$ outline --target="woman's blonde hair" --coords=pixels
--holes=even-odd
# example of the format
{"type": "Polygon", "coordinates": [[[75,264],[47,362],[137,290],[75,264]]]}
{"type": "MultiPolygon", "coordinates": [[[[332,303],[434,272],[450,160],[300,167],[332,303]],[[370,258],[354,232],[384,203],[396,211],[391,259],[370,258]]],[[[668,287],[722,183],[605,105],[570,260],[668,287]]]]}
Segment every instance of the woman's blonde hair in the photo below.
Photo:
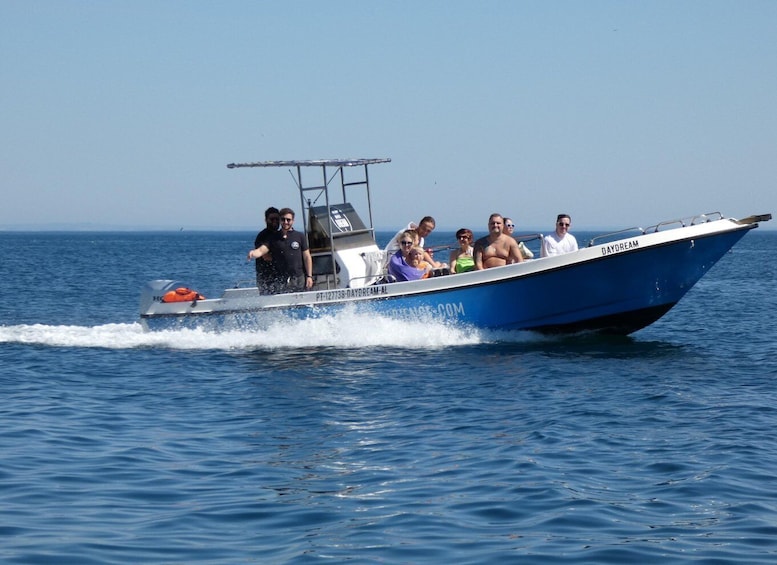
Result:
{"type": "Polygon", "coordinates": [[[420,240],[420,236],[418,234],[416,230],[405,230],[401,235],[399,239],[401,240],[401,239],[405,237],[409,237],[413,240],[414,244],[418,244],[420,240]]]}

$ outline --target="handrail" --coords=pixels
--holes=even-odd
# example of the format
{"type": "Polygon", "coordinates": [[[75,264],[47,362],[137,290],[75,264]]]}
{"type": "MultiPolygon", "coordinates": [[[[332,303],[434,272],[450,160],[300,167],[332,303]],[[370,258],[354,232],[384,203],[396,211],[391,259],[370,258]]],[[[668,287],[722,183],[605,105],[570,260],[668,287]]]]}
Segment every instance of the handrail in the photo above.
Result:
{"type": "Polygon", "coordinates": [[[674,220],[669,220],[661,222],[657,224],[646,229],[645,233],[651,232],[655,233],[659,231],[663,227],[671,226],[675,224],[679,224],[679,227],[686,227],[685,221],[682,219],[672,219],[674,220]]]}
{"type": "Polygon", "coordinates": [[[544,237],[542,233],[538,233],[534,234],[525,234],[513,235],[513,238],[517,241],[522,242],[531,241],[535,239],[540,239],[540,240],[544,237]]]}
{"type": "Polygon", "coordinates": [[[368,287],[374,284],[383,279],[395,279],[386,282],[397,282],[394,276],[387,273],[383,274],[377,274],[361,276],[353,277],[349,278],[348,283],[348,288],[353,288],[351,284],[354,281],[371,279],[375,279],[375,282],[363,286],[368,287]]]}
{"type": "Polygon", "coordinates": [[[646,228],[636,227],[629,228],[596,236],[589,240],[588,248],[594,245],[596,241],[634,231],[639,231],[641,236],[650,233],[656,233],[665,228],[678,224],[678,227],[685,227],[721,220],[723,219],[723,215],[718,211],[684,218],[667,220],[646,228]]]}
{"type": "Polygon", "coordinates": [[[639,231],[642,236],[646,233],[644,229],[640,227],[632,227],[617,231],[599,235],[594,237],[589,240],[588,247],[594,246],[596,241],[602,239],[620,235],[626,233],[635,231],[639,231]]]}

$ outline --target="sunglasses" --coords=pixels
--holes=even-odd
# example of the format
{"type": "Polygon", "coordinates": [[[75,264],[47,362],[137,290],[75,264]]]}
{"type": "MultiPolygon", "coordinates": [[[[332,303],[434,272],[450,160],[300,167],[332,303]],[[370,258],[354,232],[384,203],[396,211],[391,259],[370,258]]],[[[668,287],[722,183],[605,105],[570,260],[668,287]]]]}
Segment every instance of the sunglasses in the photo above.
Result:
{"type": "Polygon", "coordinates": [[[414,242],[412,241],[402,241],[399,243],[403,246],[413,245],[414,242]]]}
{"type": "Polygon", "coordinates": [[[285,217],[280,219],[282,220],[280,221],[285,222],[293,222],[294,219],[293,218],[289,218],[285,217]]]}
{"type": "Polygon", "coordinates": [[[514,224],[508,223],[504,225],[506,226],[504,227],[513,228],[516,226],[514,224]]]}
{"type": "Polygon", "coordinates": [[[470,238],[470,236],[466,235],[461,235],[463,236],[458,236],[458,239],[463,240],[469,240],[470,238]]]}

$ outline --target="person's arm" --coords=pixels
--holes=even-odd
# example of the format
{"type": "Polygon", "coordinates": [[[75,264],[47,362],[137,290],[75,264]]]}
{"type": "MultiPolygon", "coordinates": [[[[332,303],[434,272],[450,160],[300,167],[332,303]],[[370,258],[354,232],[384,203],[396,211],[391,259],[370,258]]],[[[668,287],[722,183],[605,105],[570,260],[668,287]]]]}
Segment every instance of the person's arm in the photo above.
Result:
{"type": "Polygon", "coordinates": [[[510,237],[509,246],[509,262],[514,263],[519,263],[524,261],[523,254],[521,253],[520,248],[516,240],[510,237]]]}
{"type": "Polygon", "coordinates": [[[423,260],[434,268],[434,269],[448,267],[444,262],[438,262],[433,258],[429,252],[425,250],[424,253],[423,260]]]}
{"type": "Polygon", "coordinates": [[[451,273],[455,273],[457,259],[460,251],[458,250],[454,250],[450,252],[449,261],[449,266],[451,273]]]}
{"type": "Polygon", "coordinates": [[[303,251],[303,260],[305,271],[306,276],[306,280],[305,284],[306,288],[312,288],[314,280],[313,280],[312,257],[308,248],[303,251]]]}
{"type": "Polygon", "coordinates": [[[250,250],[248,254],[247,260],[258,259],[269,252],[269,248],[264,244],[261,244],[258,248],[250,250]]]}
{"type": "Polygon", "coordinates": [[[483,270],[484,268],[482,255],[483,253],[483,246],[481,242],[476,242],[474,249],[474,254],[475,270],[483,270]]]}

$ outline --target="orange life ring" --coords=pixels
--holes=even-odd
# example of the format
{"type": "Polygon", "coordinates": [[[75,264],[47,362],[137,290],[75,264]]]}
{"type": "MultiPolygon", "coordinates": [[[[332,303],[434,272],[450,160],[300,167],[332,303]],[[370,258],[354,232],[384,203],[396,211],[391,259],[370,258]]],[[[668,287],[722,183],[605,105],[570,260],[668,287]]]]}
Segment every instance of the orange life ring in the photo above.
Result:
{"type": "Polygon", "coordinates": [[[177,302],[186,302],[206,299],[205,297],[198,292],[185,287],[180,287],[167,293],[162,297],[162,302],[166,303],[177,302]]]}

